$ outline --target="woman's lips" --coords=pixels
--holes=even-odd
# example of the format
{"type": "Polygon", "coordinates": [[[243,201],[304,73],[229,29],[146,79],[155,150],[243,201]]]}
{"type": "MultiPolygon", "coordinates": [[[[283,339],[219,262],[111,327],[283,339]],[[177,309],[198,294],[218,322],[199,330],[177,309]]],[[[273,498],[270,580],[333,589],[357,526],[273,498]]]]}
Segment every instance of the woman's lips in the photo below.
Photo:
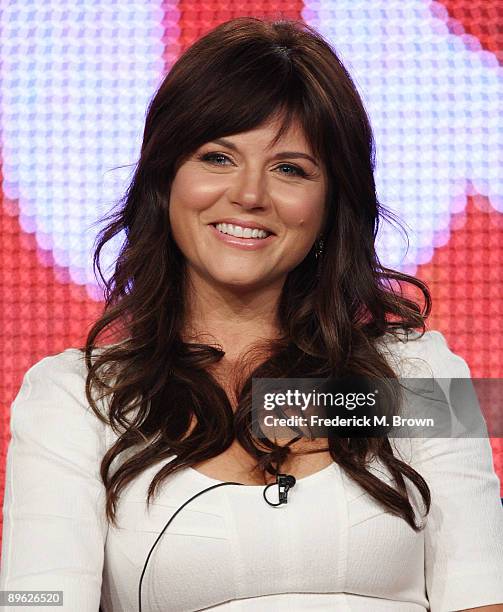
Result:
{"type": "Polygon", "coordinates": [[[210,224],[209,227],[217,239],[231,246],[246,250],[257,250],[266,247],[277,235],[271,234],[265,238],[241,238],[225,234],[217,230],[215,226],[210,224]]]}

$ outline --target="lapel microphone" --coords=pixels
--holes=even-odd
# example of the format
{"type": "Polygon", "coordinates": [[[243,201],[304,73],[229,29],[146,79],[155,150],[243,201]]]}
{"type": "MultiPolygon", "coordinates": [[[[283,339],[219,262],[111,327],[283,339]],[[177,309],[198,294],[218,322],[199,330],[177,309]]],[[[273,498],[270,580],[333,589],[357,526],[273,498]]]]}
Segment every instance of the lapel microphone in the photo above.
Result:
{"type": "Polygon", "coordinates": [[[272,483],[266,486],[263,491],[263,496],[265,500],[269,505],[274,506],[278,506],[282,504],[286,504],[288,500],[288,491],[295,486],[296,480],[294,476],[285,474],[276,474],[276,482],[272,483]],[[279,500],[276,504],[272,502],[267,499],[267,490],[272,486],[277,486],[278,486],[279,500]]]}

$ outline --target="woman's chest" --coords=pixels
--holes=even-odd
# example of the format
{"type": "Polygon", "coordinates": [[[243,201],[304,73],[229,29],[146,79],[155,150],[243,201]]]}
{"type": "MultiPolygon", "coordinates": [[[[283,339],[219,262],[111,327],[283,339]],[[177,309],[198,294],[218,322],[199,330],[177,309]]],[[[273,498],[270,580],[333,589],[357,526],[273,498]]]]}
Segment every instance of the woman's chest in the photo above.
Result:
{"type": "Polygon", "coordinates": [[[333,465],[312,476],[299,480],[289,493],[287,505],[272,508],[263,500],[263,487],[228,485],[210,488],[213,483],[202,474],[189,470],[174,475],[150,509],[145,510],[144,486],[135,486],[120,501],[118,513],[119,529],[110,528],[107,538],[104,589],[119,609],[135,609],[138,596],[138,583],[148,555],[155,541],[159,538],[148,561],[142,584],[142,601],[169,602],[172,610],[197,610],[229,600],[255,597],[277,593],[331,593],[352,592],[377,597],[400,598],[420,604],[424,601],[423,539],[402,520],[387,513],[358,486],[347,479],[337,465],[333,465]],[[160,535],[167,522],[186,501],[205,489],[209,489],[193,499],[178,513],[164,533],[160,535]]]}

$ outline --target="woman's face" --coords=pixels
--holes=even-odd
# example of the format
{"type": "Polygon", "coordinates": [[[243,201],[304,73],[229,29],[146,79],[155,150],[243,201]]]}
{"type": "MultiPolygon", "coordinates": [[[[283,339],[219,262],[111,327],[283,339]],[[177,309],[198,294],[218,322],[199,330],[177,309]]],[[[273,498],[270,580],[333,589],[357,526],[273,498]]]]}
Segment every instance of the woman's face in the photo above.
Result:
{"type": "Polygon", "coordinates": [[[278,126],[275,120],[261,127],[204,144],[179,167],[172,184],[169,209],[170,222],[175,240],[186,259],[191,280],[201,277],[208,282],[235,289],[257,289],[285,279],[287,274],[304,259],[322,229],[327,183],[326,172],[321,161],[315,158],[298,124],[294,123],[273,148],[269,148],[278,126]],[[249,236],[253,226],[265,228],[269,234],[265,239],[258,236],[249,236]]]}

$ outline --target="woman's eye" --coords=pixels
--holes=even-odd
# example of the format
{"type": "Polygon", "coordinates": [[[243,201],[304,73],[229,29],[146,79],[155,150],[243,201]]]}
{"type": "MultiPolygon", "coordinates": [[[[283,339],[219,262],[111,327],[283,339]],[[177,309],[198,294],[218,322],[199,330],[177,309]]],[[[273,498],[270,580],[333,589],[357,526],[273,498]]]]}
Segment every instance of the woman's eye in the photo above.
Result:
{"type": "Polygon", "coordinates": [[[286,168],[290,170],[293,170],[293,173],[289,172],[285,174],[295,176],[306,176],[306,173],[300,168],[299,167],[288,164],[283,164],[278,167],[280,168],[286,168]]]}
{"type": "MultiPolygon", "coordinates": [[[[207,153],[200,156],[199,155],[199,159],[203,161],[207,161],[221,166],[225,165],[225,161],[230,161],[226,155],[219,153],[207,153]]],[[[289,164],[282,164],[275,169],[286,169],[286,172],[280,171],[287,176],[297,176],[302,177],[306,176],[306,172],[305,172],[300,168],[296,166],[289,164]]]]}
{"type": "MultiPolygon", "coordinates": [[[[208,153],[201,156],[200,155],[200,159],[204,161],[208,161],[213,162],[217,159],[219,159],[228,160],[227,156],[217,153],[208,153]]],[[[223,164],[216,162],[218,166],[219,165],[223,165],[223,164]]]]}

